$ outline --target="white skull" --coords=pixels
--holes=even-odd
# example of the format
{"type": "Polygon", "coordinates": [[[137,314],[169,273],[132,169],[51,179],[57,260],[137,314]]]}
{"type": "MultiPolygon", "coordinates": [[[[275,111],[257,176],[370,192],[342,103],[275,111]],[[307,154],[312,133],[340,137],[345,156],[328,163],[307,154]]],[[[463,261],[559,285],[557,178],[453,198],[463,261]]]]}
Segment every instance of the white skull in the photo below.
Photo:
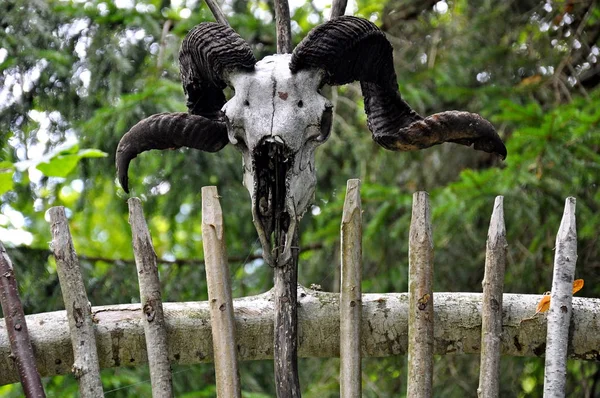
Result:
{"type": "Polygon", "coordinates": [[[319,86],[322,79],[322,71],[314,69],[305,70],[292,74],[289,68],[291,54],[268,56],[256,64],[254,72],[234,72],[227,76],[236,94],[222,107],[228,123],[229,141],[243,154],[244,174],[244,184],[251,195],[253,217],[264,251],[276,246],[280,243],[271,244],[271,234],[274,230],[277,211],[282,216],[287,228],[285,246],[280,256],[273,258],[272,253],[263,253],[271,265],[282,264],[290,258],[291,243],[297,224],[313,200],[316,182],[314,154],[316,148],[327,140],[331,125],[331,103],[319,93],[319,86]]]}

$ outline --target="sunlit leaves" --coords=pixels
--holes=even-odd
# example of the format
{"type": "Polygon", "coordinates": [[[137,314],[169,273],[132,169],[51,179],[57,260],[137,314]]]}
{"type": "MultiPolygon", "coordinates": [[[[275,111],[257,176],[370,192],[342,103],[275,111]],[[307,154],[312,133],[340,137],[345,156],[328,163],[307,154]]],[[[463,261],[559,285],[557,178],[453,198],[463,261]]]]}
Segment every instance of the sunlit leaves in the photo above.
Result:
{"type": "Polygon", "coordinates": [[[56,177],[66,177],[72,172],[80,160],[86,158],[94,158],[105,157],[108,155],[101,151],[94,149],[82,149],[80,150],[78,145],[74,145],[69,148],[62,149],[54,153],[49,154],[48,159],[37,164],[36,168],[47,176],[56,177]]]}

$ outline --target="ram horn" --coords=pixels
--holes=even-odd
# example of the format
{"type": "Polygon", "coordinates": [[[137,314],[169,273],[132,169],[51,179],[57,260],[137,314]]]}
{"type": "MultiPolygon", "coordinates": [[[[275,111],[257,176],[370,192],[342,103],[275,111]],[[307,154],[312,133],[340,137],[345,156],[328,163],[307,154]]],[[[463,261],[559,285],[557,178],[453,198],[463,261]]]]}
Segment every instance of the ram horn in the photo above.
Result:
{"type": "Polygon", "coordinates": [[[190,113],[211,118],[220,115],[222,107],[226,102],[223,90],[227,85],[227,73],[233,70],[253,70],[256,63],[256,60],[247,42],[230,27],[225,25],[210,22],[206,22],[198,25],[187,34],[181,46],[179,58],[182,83],[187,97],[187,106],[190,113]]]}
{"type": "Polygon", "coordinates": [[[230,27],[214,23],[202,23],[189,32],[182,44],[179,57],[182,83],[187,97],[188,113],[166,113],[154,115],[141,121],[122,137],[117,149],[116,158],[118,177],[123,189],[128,193],[128,168],[131,160],[141,153],[148,150],[187,147],[210,152],[214,152],[223,148],[228,142],[227,128],[220,110],[226,101],[222,90],[226,87],[227,75],[231,70],[253,70],[256,61],[248,44],[230,27]]]}
{"type": "Polygon", "coordinates": [[[210,152],[215,152],[220,150],[229,142],[226,125],[224,121],[208,119],[202,116],[185,113],[161,113],[149,117],[139,122],[134,126],[122,137],[117,148],[116,157],[117,172],[119,181],[125,192],[129,192],[128,185],[128,168],[132,159],[142,152],[154,149],[176,149],[182,147],[187,147],[210,152]]]}
{"type": "Polygon", "coordinates": [[[294,50],[290,64],[290,68],[293,73],[303,69],[316,68],[324,71],[323,84],[338,85],[360,81],[364,99],[369,128],[373,134],[373,139],[386,149],[403,151],[421,149],[446,142],[452,142],[464,145],[474,145],[475,149],[497,154],[504,158],[507,154],[506,148],[491,123],[476,114],[466,112],[452,111],[438,113],[425,118],[416,113],[400,96],[393,64],[393,49],[383,32],[375,25],[367,20],[351,16],[342,16],[317,27],[311,31],[303,41],[294,50]]]}

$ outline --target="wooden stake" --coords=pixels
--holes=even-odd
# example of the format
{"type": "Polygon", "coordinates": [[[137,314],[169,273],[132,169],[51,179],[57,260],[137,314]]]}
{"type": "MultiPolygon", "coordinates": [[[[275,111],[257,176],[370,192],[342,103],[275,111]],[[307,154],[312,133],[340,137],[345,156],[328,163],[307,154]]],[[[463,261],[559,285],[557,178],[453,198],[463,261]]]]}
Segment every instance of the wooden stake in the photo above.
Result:
{"type": "MultiPolygon", "coordinates": [[[[274,287],[273,291],[275,304],[274,343],[274,353],[276,388],[277,398],[296,398],[301,396],[297,360],[298,332],[297,299],[297,291],[298,287],[297,280],[299,250],[298,249],[298,236],[297,231],[293,240],[292,259],[285,264],[274,268],[274,287]]],[[[282,241],[285,241],[285,233],[282,233],[282,241]]]]}
{"type": "Polygon", "coordinates": [[[140,291],[141,315],[145,337],[152,389],[153,398],[173,397],[172,386],[172,376],[168,353],[167,337],[157,264],[157,258],[153,246],[152,241],[143,212],[141,201],[137,198],[130,198],[128,202],[129,208],[129,221],[132,231],[132,240],[140,291]]]}
{"type": "Polygon", "coordinates": [[[409,237],[409,331],[408,342],[409,346],[408,359],[408,379],[407,396],[413,398],[432,397],[433,363],[433,328],[434,324],[433,313],[433,259],[434,255],[429,201],[427,192],[416,192],[413,196],[412,218],[409,237]]]}
{"type": "Polygon", "coordinates": [[[79,382],[79,390],[82,397],[104,397],[100,373],[94,327],[91,312],[91,304],[88,299],[78,259],[74,249],[64,206],[49,208],[48,213],[51,225],[52,241],[51,246],[55,256],[58,275],[64,303],[68,318],[74,357],[72,372],[79,382]]]}
{"type": "Polygon", "coordinates": [[[228,264],[224,236],[222,211],[216,186],[202,187],[202,231],[209,301],[210,305],[211,322],[217,390],[217,395],[222,398],[230,398],[241,397],[241,391],[237,355],[237,345],[235,339],[235,326],[228,264]]]}
{"type": "Polygon", "coordinates": [[[480,398],[494,398],[499,396],[499,383],[500,375],[499,371],[502,327],[503,293],[507,246],[503,207],[503,196],[496,197],[487,237],[485,271],[483,283],[482,324],[479,386],[477,391],[480,398]]]}
{"type": "Polygon", "coordinates": [[[290,14],[288,0],[274,0],[275,4],[276,20],[277,51],[278,54],[286,54],[292,52],[291,25],[290,18],[290,14]]]}
{"type": "Polygon", "coordinates": [[[210,10],[213,15],[218,23],[229,26],[229,24],[224,14],[220,8],[218,3],[214,0],[206,0],[206,3],[210,10]]]}
{"type": "Polygon", "coordinates": [[[333,19],[344,15],[347,5],[347,0],[333,0],[330,19],[333,19]]]}
{"type": "Polygon", "coordinates": [[[548,318],[547,336],[545,362],[544,398],[557,397],[565,397],[567,354],[569,342],[569,331],[572,312],[572,292],[577,256],[577,238],[575,213],[576,199],[568,196],[565,203],[564,213],[556,239],[554,267],[550,307],[548,318]]]}
{"type": "Polygon", "coordinates": [[[341,256],[340,311],[340,398],[361,398],[361,343],[362,297],[361,285],[362,269],[362,215],[360,193],[360,180],[354,179],[348,181],[341,225],[341,256]]]}
{"type": "Polygon", "coordinates": [[[1,241],[0,243],[0,302],[4,316],[8,336],[10,342],[11,354],[17,365],[20,380],[26,397],[45,397],[45,395],[40,376],[38,372],[21,301],[19,296],[17,284],[12,264],[1,241]]]}

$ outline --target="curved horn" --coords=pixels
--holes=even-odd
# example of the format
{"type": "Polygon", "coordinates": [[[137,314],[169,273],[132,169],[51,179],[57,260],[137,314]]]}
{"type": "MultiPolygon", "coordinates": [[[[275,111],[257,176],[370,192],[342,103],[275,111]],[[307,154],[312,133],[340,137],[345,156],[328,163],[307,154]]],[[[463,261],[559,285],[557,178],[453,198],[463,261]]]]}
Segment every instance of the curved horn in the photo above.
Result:
{"type": "Polygon", "coordinates": [[[226,85],[226,74],[232,70],[253,70],[256,61],[248,44],[231,27],[214,23],[202,23],[190,31],[182,43],[179,57],[182,82],[187,98],[188,113],[166,113],[154,115],[139,122],[124,135],[118,145],[116,159],[118,178],[124,190],[128,193],[128,168],[132,159],[142,152],[153,149],[179,148],[183,146],[210,152],[214,152],[223,148],[228,142],[226,123],[221,119],[221,109],[225,102],[223,91],[226,85]]]}
{"type": "Polygon", "coordinates": [[[213,120],[201,116],[184,113],[161,113],[149,117],[139,122],[128,131],[122,138],[119,143],[116,154],[116,163],[119,182],[125,191],[129,193],[128,184],[128,168],[132,159],[142,152],[153,149],[176,149],[184,146],[210,152],[216,152],[223,148],[228,142],[226,122],[213,120]]]}
{"type": "Polygon", "coordinates": [[[412,150],[425,148],[445,142],[452,142],[464,145],[474,145],[475,149],[498,154],[505,159],[507,153],[504,144],[490,123],[476,114],[456,111],[443,112],[424,118],[417,114],[399,95],[393,63],[392,46],[379,28],[368,20],[351,16],[341,16],[315,28],[308,35],[294,50],[290,64],[290,68],[293,73],[303,69],[316,68],[324,70],[324,83],[335,85],[345,84],[357,80],[361,82],[369,128],[372,132],[374,140],[387,149],[396,150],[412,150]]]}
{"type": "Polygon", "coordinates": [[[206,22],[198,25],[187,34],[181,46],[179,58],[182,83],[187,97],[187,106],[190,113],[213,118],[219,115],[222,107],[225,103],[225,97],[223,91],[227,84],[226,74],[232,70],[253,70],[256,60],[249,45],[229,26],[210,22],[206,22]]]}

